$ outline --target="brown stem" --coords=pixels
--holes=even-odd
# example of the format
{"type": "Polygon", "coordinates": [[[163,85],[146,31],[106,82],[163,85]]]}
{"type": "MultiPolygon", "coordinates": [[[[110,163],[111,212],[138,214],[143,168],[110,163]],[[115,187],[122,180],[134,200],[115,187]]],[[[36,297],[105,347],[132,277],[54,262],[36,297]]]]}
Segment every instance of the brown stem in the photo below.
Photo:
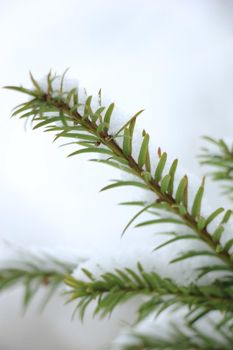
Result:
{"type": "MultiPolygon", "coordinates": [[[[107,131],[103,131],[100,133],[97,132],[97,124],[93,122],[88,119],[84,119],[79,113],[78,111],[71,111],[70,107],[65,103],[61,101],[57,101],[52,98],[48,93],[39,98],[53,106],[57,108],[67,115],[74,121],[86,128],[90,133],[98,137],[103,144],[113,151],[114,154],[124,159],[128,162],[129,167],[134,171],[135,175],[143,181],[148,187],[152,191],[156,194],[160,201],[168,203],[173,212],[184,220],[185,223],[197,233],[202,240],[203,240],[216,252],[218,245],[218,243],[214,241],[211,236],[207,231],[206,227],[202,229],[198,229],[196,219],[189,213],[181,215],[177,207],[175,207],[176,203],[175,199],[169,194],[165,194],[161,192],[160,186],[153,178],[148,182],[144,180],[143,174],[144,170],[138,164],[135,160],[131,155],[126,156],[121,148],[107,131]]],[[[220,251],[217,256],[220,258],[233,269],[233,263],[231,259],[230,254],[226,251],[220,251]]]]}

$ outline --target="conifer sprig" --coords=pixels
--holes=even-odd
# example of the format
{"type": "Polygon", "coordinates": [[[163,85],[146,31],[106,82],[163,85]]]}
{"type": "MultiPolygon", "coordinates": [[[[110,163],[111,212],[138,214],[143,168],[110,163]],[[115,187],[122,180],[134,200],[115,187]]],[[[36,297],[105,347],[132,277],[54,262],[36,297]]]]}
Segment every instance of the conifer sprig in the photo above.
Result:
{"type": "Polygon", "coordinates": [[[218,181],[222,183],[223,193],[227,196],[233,201],[233,141],[231,147],[222,139],[218,140],[210,137],[205,136],[204,138],[207,143],[213,147],[203,147],[202,152],[199,157],[200,159],[200,163],[211,168],[211,172],[209,174],[213,180],[218,181]]]}
{"type": "MultiPolygon", "coordinates": [[[[23,308],[26,309],[29,305],[33,298],[37,293],[39,289],[45,287],[47,291],[45,297],[42,302],[41,308],[44,308],[47,303],[55,293],[60,285],[64,284],[64,280],[66,275],[58,272],[52,271],[41,271],[37,269],[33,270],[34,269],[29,270],[21,268],[17,269],[15,268],[13,269],[8,269],[0,270],[0,291],[3,291],[17,285],[20,285],[24,287],[23,308]]],[[[72,269],[66,272],[71,274],[72,269]]]]}
{"type": "Polygon", "coordinates": [[[174,281],[168,278],[163,278],[153,271],[149,272],[145,271],[142,265],[139,262],[137,271],[128,268],[122,269],[116,269],[115,272],[107,272],[102,274],[100,278],[95,278],[90,271],[83,269],[83,271],[87,277],[87,280],[79,280],[69,276],[65,281],[67,285],[72,288],[66,293],[71,295],[69,301],[78,300],[77,309],[82,319],[88,304],[96,299],[97,305],[94,314],[100,314],[100,316],[104,316],[112,312],[115,307],[124,302],[139,295],[146,295],[151,298],[146,302],[142,304],[139,310],[139,318],[143,318],[155,310],[158,314],[162,311],[172,306],[181,307],[179,306],[188,305],[192,316],[189,321],[193,323],[200,317],[214,310],[220,311],[226,314],[233,312],[233,291],[232,280],[221,281],[217,281],[211,285],[198,286],[193,284],[186,286],[180,286],[174,281]]]}
{"type": "MultiPolygon", "coordinates": [[[[41,304],[41,308],[44,308],[52,297],[62,285],[65,286],[64,281],[67,275],[71,274],[80,262],[86,260],[81,258],[74,262],[72,262],[68,259],[55,258],[53,255],[45,252],[39,256],[26,249],[19,249],[19,251],[15,252],[15,258],[13,257],[4,262],[5,268],[4,266],[0,268],[0,292],[3,292],[11,288],[18,286],[23,286],[24,291],[23,298],[23,308],[26,309],[34,298],[39,289],[45,289],[45,294],[41,304]]],[[[11,247],[10,249],[14,249],[16,247],[11,247]]]]}
{"type": "MultiPolygon", "coordinates": [[[[144,221],[137,226],[142,226],[160,223],[171,223],[187,225],[204,242],[210,247],[214,254],[218,257],[233,271],[233,256],[229,251],[233,243],[231,239],[223,246],[220,242],[224,229],[224,225],[230,216],[231,211],[226,211],[224,218],[212,236],[208,230],[208,225],[222,212],[222,208],[217,209],[206,218],[202,216],[201,209],[204,187],[204,179],[197,192],[190,212],[188,208],[188,178],[185,174],[175,191],[174,182],[177,166],[177,159],[173,162],[168,173],[164,173],[165,166],[167,161],[167,154],[158,149],[158,163],[154,175],[151,171],[149,147],[149,134],[143,130],[141,146],[137,161],[133,156],[132,143],[136,120],[141,111],[134,116],[117,132],[113,135],[108,133],[115,104],[111,104],[106,108],[100,104],[95,111],[92,106],[92,96],[86,96],[84,101],[80,100],[78,88],[74,88],[69,91],[64,91],[64,74],[61,80],[59,89],[54,89],[54,78],[50,72],[47,77],[47,91],[43,90],[39,83],[30,75],[34,87],[28,90],[23,87],[11,86],[6,87],[29,95],[32,99],[17,107],[12,115],[31,120],[35,124],[34,129],[44,127],[46,132],[56,132],[55,139],[63,138],[72,139],[71,143],[79,146],[77,151],[72,152],[69,156],[87,153],[98,153],[104,155],[106,159],[94,159],[94,161],[110,165],[133,175],[137,179],[130,181],[116,181],[101,190],[105,190],[121,186],[133,186],[140,187],[153,192],[155,196],[154,202],[149,205],[150,209],[153,207],[159,210],[168,212],[170,216],[163,217],[157,220],[144,221]],[[123,137],[123,146],[118,145],[117,139],[119,136],[123,137]]],[[[199,256],[199,252],[190,251],[179,257],[176,261],[190,257],[199,256]]],[[[148,209],[148,202],[144,207],[135,217],[139,216],[148,209]]],[[[200,252],[200,255],[211,255],[207,249],[200,252]]],[[[135,221],[131,219],[130,224],[135,221]]]]}

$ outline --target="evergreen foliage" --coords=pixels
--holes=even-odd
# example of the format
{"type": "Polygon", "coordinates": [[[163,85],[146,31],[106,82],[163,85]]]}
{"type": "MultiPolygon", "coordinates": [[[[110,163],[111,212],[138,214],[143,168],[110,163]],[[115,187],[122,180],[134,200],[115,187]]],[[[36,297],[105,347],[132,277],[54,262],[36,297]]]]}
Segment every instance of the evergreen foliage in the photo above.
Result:
{"type": "Polygon", "coordinates": [[[67,275],[71,274],[78,264],[85,260],[84,258],[72,262],[71,259],[61,259],[61,257],[57,258],[53,255],[42,251],[41,254],[36,254],[28,249],[16,248],[13,246],[7,248],[15,251],[12,257],[5,258],[5,263],[0,269],[0,291],[4,291],[10,288],[19,286],[23,286],[23,307],[25,311],[31,302],[40,289],[44,287],[45,293],[40,308],[43,309],[51,298],[60,288],[64,284],[64,280],[67,275]]]}
{"type": "Polygon", "coordinates": [[[212,168],[212,172],[210,174],[213,180],[217,181],[221,181],[223,189],[224,189],[223,193],[228,196],[233,201],[233,184],[232,186],[233,178],[233,143],[230,145],[222,139],[218,140],[207,136],[203,138],[207,141],[210,147],[202,147],[202,154],[198,157],[200,157],[200,164],[208,166],[212,168]]]}
{"type": "MultiPolygon", "coordinates": [[[[137,270],[126,268],[104,273],[98,278],[90,271],[83,269],[86,279],[79,279],[72,276],[70,267],[65,271],[68,276],[47,271],[45,275],[38,271],[11,270],[3,272],[0,281],[6,288],[16,281],[36,281],[38,285],[49,279],[52,286],[63,281],[69,286],[69,301],[75,302],[82,319],[86,309],[93,300],[98,300],[94,313],[103,316],[109,313],[122,302],[139,295],[146,295],[147,301],[140,304],[138,321],[152,313],[159,314],[167,309],[187,306],[187,322],[193,335],[188,335],[176,329],[169,337],[153,337],[134,334],[133,338],[139,341],[138,346],[128,344],[121,350],[143,349],[230,349],[232,342],[231,330],[233,315],[233,236],[225,233],[225,228],[230,221],[231,211],[219,207],[207,215],[203,214],[203,199],[205,188],[205,177],[201,182],[193,200],[188,197],[190,181],[186,174],[179,176],[177,159],[170,162],[167,153],[158,148],[155,170],[152,165],[155,155],[150,152],[150,134],[143,129],[139,152],[135,158],[133,139],[135,128],[140,111],[133,116],[115,133],[110,133],[112,117],[115,105],[103,106],[100,91],[98,106],[94,106],[93,96],[80,97],[79,88],[73,88],[68,91],[64,89],[65,73],[60,79],[60,87],[55,84],[57,77],[50,72],[47,77],[47,86],[46,90],[30,75],[33,86],[30,90],[20,86],[7,86],[6,88],[26,94],[31,99],[16,107],[12,115],[31,122],[34,129],[42,128],[46,132],[55,133],[55,140],[62,139],[69,140],[68,144],[77,147],[68,157],[84,154],[101,154],[100,158],[91,159],[92,161],[109,165],[131,175],[130,179],[113,181],[101,190],[104,191],[124,186],[132,186],[152,193],[154,197],[152,202],[136,201],[120,203],[124,205],[138,206],[139,210],[125,227],[123,234],[139,218],[143,218],[135,227],[161,227],[161,224],[174,224],[174,232],[170,232],[169,239],[155,248],[154,252],[178,241],[189,240],[197,240],[203,243],[203,249],[192,249],[181,253],[171,260],[171,264],[185,260],[196,259],[204,256],[213,258],[215,262],[201,266],[198,270],[197,282],[187,285],[180,285],[174,280],[166,278],[154,271],[148,271],[136,260],[137,270]],[[214,331],[224,334],[224,341],[218,343],[192,326],[197,321],[213,311],[220,312],[221,318],[214,331]],[[202,277],[216,273],[217,277],[212,283],[199,283],[202,277]],[[223,327],[228,328],[228,334],[223,333],[223,327]],[[214,222],[219,222],[211,231],[214,222]],[[182,227],[187,228],[187,232],[183,233],[182,227]],[[147,213],[147,219],[142,217],[147,213]]],[[[225,180],[229,182],[228,190],[232,193],[233,153],[223,140],[206,139],[219,148],[220,153],[216,154],[207,149],[203,149],[202,163],[217,167],[213,174],[214,180],[225,180]]],[[[25,294],[31,296],[31,287],[29,282],[25,294]]]]}

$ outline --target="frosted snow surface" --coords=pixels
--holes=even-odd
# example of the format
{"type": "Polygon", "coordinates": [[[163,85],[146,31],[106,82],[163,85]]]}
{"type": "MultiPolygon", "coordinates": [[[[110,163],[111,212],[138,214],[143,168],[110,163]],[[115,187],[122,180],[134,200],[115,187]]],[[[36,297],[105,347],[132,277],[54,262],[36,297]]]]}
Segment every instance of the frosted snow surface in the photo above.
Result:
{"type": "MultiPolygon", "coordinates": [[[[193,337],[196,341],[200,341],[200,339],[195,339],[193,332],[189,328],[185,326],[185,316],[189,310],[186,306],[176,311],[172,311],[168,309],[162,313],[157,317],[152,313],[144,319],[132,327],[124,327],[119,336],[115,339],[113,343],[112,350],[120,350],[126,346],[133,345],[137,346],[141,345],[140,336],[144,337],[166,339],[172,339],[173,334],[175,333],[174,329],[174,325],[189,337],[193,337]]],[[[202,318],[195,323],[196,330],[203,332],[204,329],[205,336],[209,336],[217,341],[224,341],[224,338],[219,334],[221,333],[215,331],[214,327],[221,319],[221,313],[215,311],[210,313],[204,318],[202,318]]]]}

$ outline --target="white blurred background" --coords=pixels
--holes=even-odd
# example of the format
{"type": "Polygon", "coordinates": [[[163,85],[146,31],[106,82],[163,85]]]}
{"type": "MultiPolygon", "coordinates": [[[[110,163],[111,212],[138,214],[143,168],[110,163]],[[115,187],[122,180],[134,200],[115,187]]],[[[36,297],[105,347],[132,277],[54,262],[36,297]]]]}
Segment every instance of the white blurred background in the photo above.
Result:
{"type": "MultiPolygon", "coordinates": [[[[131,115],[143,107],[146,111],[140,122],[152,135],[156,144],[173,156],[178,156],[186,169],[197,174],[201,174],[196,157],[200,147],[202,135],[232,137],[233,113],[233,0],[140,0],[120,0],[116,1],[98,0],[29,0],[0,0],[0,85],[29,84],[28,73],[30,69],[37,78],[43,76],[51,68],[60,73],[70,66],[70,76],[79,79],[86,87],[96,91],[101,87],[104,93],[131,115]]],[[[59,149],[50,136],[40,132],[24,131],[24,123],[9,118],[11,109],[22,100],[22,96],[2,89],[0,95],[1,116],[0,151],[0,238],[25,245],[77,247],[79,249],[107,247],[119,242],[121,230],[132,212],[116,206],[117,202],[123,200],[120,191],[101,194],[97,191],[114,175],[111,169],[88,163],[83,157],[66,159],[67,150],[59,149]],[[91,212],[92,220],[88,219],[91,212]]],[[[115,312],[110,320],[92,320],[90,312],[83,325],[77,320],[71,321],[72,307],[63,306],[63,298],[55,298],[42,315],[38,314],[36,302],[22,318],[21,305],[21,288],[0,296],[0,350],[96,350],[109,349],[110,342],[117,333],[125,318],[131,320],[133,306],[126,306],[115,312]]],[[[139,234],[130,229],[124,243],[139,239],[139,234]]]]}

